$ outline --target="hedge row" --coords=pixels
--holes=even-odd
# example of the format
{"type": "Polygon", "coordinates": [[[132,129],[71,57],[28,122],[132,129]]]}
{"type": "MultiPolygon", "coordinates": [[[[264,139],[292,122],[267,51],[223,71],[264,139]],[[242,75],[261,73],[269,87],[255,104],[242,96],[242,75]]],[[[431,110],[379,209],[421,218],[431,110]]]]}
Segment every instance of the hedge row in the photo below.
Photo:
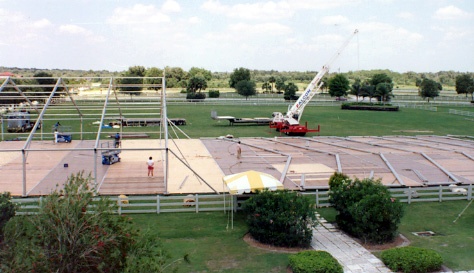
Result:
{"type": "Polygon", "coordinates": [[[346,110],[362,110],[381,111],[399,111],[399,107],[397,106],[386,105],[366,104],[348,104],[346,103],[341,105],[341,109],[346,110]]]}
{"type": "Polygon", "coordinates": [[[294,273],[343,273],[343,268],[338,261],[327,252],[321,251],[307,250],[309,251],[303,251],[289,256],[289,265],[294,273]]]}
{"type": "Polygon", "coordinates": [[[442,257],[437,252],[433,250],[414,247],[407,247],[395,248],[386,250],[381,253],[381,258],[385,265],[394,271],[408,273],[417,273],[432,272],[440,270],[442,265],[443,261],[442,257]]]}

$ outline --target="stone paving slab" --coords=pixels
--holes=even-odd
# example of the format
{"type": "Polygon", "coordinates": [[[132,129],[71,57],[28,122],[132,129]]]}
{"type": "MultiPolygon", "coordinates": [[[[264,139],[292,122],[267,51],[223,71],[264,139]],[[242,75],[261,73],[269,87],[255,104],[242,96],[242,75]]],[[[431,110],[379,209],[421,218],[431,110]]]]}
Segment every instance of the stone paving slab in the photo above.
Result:
{"type": "MultiPolygon", "coordinates": [[[[342,232],[317,214],[319,224],[313,231],[313,236],[311,246],[316,250],[321,250],[329,253],[344,267],[344,273],[388,273],[393,272],[383,264],[383,262],[357,242],[342,232]]],[[[440,273],[474,273],[474,269],[469,271],[461,271],[455,272],[451,271],[437,272],[440,273]]]]}

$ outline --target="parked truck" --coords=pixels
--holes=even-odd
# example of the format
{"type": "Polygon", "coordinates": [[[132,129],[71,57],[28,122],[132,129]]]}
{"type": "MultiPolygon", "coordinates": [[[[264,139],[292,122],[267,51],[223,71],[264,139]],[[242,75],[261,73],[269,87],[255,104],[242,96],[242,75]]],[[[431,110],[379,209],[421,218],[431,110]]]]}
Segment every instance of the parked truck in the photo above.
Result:
{"type": "MultiPolygon", "coordinates": [[[[7,131],[10,132],[24,132],[31,131],[35,125],[36,121],[31,119],[30,113],[26,111],[25,112],[21,111],[23,112],[12,112],[7,115],[7,131]]],[[[41,124],[39,124],[38,129],[42,128],[41,127],[41,124]]]]}

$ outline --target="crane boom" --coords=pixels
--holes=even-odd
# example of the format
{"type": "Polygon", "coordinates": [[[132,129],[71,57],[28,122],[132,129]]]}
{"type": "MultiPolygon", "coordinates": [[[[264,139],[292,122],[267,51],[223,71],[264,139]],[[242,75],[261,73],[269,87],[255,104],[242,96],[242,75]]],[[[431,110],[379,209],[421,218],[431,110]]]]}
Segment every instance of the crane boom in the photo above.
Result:
{"type": "Polygon", "coordinates": [[[287,118],[295,118],[299,122],[300,119],[305,106],[307,105],[314,95],[318,93],[322,85],[321,80],[329,70],[334,61],[340,56],[342,52],[349,43],[354,36],[358,33],[357,28],[352,34],[339,49],[332,57],[322,68],[317,74],[314,78],[309,84],[305,90],[305,91],[298,99],[295,103],[289,110],[286,115],[287,118]]]}
{"type": "Polygon", "coordinates": [[[271,128],[275,128],[279,131],[291,135],[304,135],[308,132],[319,132],[319,125],[317,129],[308,129],[307,126],[300,125],[299,122],[305,107],[313,97],[316,94],[318,94],[322,84],[321,80],[328,72],[334,61],[340,56],[342,52],[352,39],[358,32],[357,28],[352,34],[342,45],[339,49],[322,68],[313,79],[302,94],[291,108],[290,107],[285,115],[279,112],[273,112],[273,119],[270,125],[271,128]]]}

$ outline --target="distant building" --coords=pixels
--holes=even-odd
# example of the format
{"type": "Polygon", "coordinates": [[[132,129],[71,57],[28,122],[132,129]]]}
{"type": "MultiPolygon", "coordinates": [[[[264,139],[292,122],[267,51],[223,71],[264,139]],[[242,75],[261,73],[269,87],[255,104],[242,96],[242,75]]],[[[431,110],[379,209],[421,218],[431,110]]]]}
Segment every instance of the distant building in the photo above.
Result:
{"type": "Polygon", "coordinates": [[[10,72],[0,72],[0,77],[16,77],[18,76],[10,72]]]}

